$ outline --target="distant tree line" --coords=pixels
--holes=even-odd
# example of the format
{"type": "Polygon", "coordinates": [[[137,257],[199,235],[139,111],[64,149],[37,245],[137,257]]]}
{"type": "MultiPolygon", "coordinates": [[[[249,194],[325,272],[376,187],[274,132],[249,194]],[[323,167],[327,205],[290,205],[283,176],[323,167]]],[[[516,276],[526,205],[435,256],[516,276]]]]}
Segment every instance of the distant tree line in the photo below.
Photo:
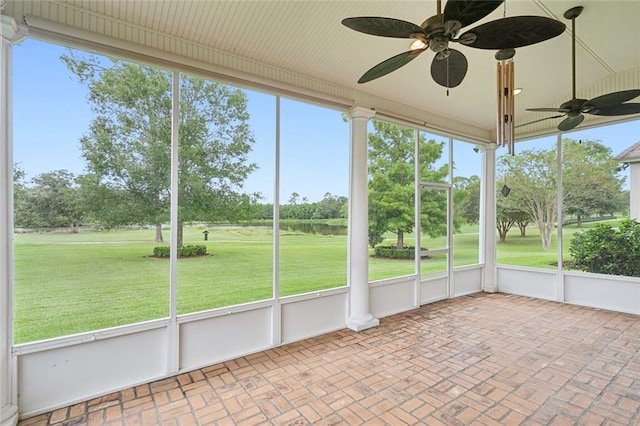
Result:
{"type": "MultiPolygon", "coordinates": [[[[122,212],[121,216],[117,216],[118,205],[107,206],[114,216],[104,223],[101,216],[95,214],[90,200],[96,199],[97,194],[88,193],[97,189],[92,186],[83,186],[84,176],[78,176],[66,170],[57,170],[40,174],[29,181],[25,181],[25,173],[18,165],[14,165],[14,223],[17,228],[57,228],[68,227],[71,232],[76,233],[84,223],[97,224],[104,227],[145,223],[127,221],[128,213],[122,212]]],[[[280,218],[300,220],[323,219],[346,219],[348,211],[348,200],[346,196],[334,195],[327,192],[320,201],[311,202],[305,197],[300,197],[297,193],[293,193],[288,202],[280,206],[280,218]]],[[[239,203],[234,207],[233,215],[221,216],[218,220],[214,219],[210,222],[273,220],[273,203],[261,203],[259,196],[238,196],[239,203]]]]}

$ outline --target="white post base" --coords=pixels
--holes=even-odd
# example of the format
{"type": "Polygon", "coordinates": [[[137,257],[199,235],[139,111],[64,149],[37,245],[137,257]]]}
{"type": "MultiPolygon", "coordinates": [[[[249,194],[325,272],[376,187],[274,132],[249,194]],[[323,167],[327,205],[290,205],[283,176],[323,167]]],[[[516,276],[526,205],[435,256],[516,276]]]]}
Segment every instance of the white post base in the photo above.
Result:
{"type": "Polygon", "coordinates": [[[352,330],[358,332],[366,329],[375,327],[379,325],[379,319],[373,318],[367,321],[356,321],[352,319],[347,319],[347,327],[352,330]]]}
{"type": "Polygon", "coordinates": [[[18,421],[18,410],[17,406],[8,404],[0,408],[0,426],[13,426],[17,425],[18,421]]]}

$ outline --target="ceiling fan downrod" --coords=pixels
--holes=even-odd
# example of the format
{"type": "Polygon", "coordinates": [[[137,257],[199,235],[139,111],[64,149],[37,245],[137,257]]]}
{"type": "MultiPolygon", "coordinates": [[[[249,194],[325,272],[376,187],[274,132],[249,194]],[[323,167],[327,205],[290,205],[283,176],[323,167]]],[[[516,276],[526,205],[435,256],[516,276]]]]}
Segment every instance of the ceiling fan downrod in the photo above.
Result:
{"type": "Polygon", "coordinates": [[[572,23],[572,87],[572,98],[575,99],[576,97],[576,32],[575,19],[580,15],[583,10],[583,6],[577,6],[566,11],[563,15],[566,19],[570,19],[572,23]]]}

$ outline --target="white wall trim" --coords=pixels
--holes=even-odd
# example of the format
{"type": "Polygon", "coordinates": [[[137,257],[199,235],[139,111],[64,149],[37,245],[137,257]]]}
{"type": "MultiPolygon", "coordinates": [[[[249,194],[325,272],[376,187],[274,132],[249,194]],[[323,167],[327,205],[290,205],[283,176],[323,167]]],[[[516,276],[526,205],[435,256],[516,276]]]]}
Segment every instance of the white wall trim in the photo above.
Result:
{"type": "Polygon", "coordinates": [[[162,328],[167,328],[169,325],[169,318],[160,319],[142,322],[81,333],[33,342],[14,345],[13,352],[16,355],[23,355],[45,351],[83,344],[142,332],[162,328]]]}
{"type": "MultiPolygon", "coordinates": [[[[608,281],[627,282],[636,283],[640,286],[640,282],[640,277],[629,277],[617,275],[612,275],[592,273],[579,271],[564,271],[565,276],[579,277],[590,278],[595,278],[604,281],[608,281]]],[[[639,286],[639,292],[640,288],[639,286]]]]}

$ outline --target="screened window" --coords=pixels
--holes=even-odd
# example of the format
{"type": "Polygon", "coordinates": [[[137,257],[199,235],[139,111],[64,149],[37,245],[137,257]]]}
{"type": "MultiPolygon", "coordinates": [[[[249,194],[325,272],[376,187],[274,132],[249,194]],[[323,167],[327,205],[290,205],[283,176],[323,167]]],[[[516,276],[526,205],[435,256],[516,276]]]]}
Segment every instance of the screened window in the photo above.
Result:
{"type": "Polygon", "coordinates": [[[33,40],[27,40],[14,47],[14,170],[15,192],[14,281],[15,343],[27,342],[165,317],[169,310],[169,263],[152,257],[157,240],[167,238],[165,226],[169,217],[168,172],[170,153],[169,139],[171,86],[169,72],[160,68],[108,58],[33,40]]]}
{"type": "Polygon", "coordinates": [[[344,120],[341,112],[289,99],[281,99],[280,151],[279,259],[279,296],[287,296],[347,285],[347,230],[349,163],[349,123],[344,120]]]}
{"type": "Polygon", "coordinates": [[[453,183],[454,187],[453,198],[453,205],[455,232],[453,238],[453,254],[454,266],[459,266],[477,264],[479,259],[479,232],[480,202],[482,175],[482,163],[483,147],[471,143],[454,140],[453,153],[453,183]]]}
{"type": "Polygon", "coordinates": [[[192,75],[182,74],[180,78],[179,180],[178,189],[178,245],[185,251],[178,259],[178,312],[179,314],[273,298],[273,200],[275,173],[275,96],[245,90],[192,75]]]}

